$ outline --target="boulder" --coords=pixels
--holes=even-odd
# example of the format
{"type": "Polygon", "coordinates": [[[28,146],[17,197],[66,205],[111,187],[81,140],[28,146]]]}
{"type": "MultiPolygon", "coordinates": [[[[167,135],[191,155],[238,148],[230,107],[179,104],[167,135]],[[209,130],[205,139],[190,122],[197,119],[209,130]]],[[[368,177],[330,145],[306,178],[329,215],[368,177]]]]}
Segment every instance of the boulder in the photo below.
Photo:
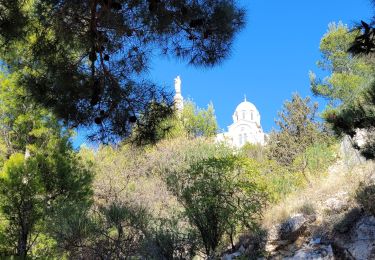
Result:
{"type": "Polygon", "coordinates": [[[346,249],[351,256],[356,259],[375,259],[375,216],[362,216],[355,225],[350,234],[350,238],[346,241],[339,241],[340,247],[346,249]]]}
{"type": "Polygon", "coordinates": [[[268,252],[271,252],[283,247],[287,246],[287,245],[292,243],[298,239],[298,237],[302,235],[305,231],[308,223],[310,223],[312,219],[304,216],[303,214],[297,214],[285,220],[282,224],[276,225],[269,229],[265,246],[265,250],[268,252]]]}
{"type": "Polygon", "coordinates": [[[307,219],[303,214],[296,214],[288,219],[283,223],[281,224],[279,232],[279,236],[281,240],[285,240],[294,241],[305,231],[307,226],[306,225],[309,221],[308,217],[307,219]]]}
{"type": "Polygon", "coordinates": [[[347,200],[340,199],[335,197],[334,197],[326,200],[325,203],[324,203],[327,209],[327,210],[335,212],[340,212],[347,209],[348,205],[348,204],[347,200]]]}
{"type": "Polygon", "coordinates": [[[305,259],[316,260],[314,259],[325,260],[335,259],[334,257],[333,250],[331,245],[321,245],[323,244],[315,245],[313,246],[309,244],[296,251],[294,255],[290,257],[285,257],[284,259],[292,260],[305,259]]]}

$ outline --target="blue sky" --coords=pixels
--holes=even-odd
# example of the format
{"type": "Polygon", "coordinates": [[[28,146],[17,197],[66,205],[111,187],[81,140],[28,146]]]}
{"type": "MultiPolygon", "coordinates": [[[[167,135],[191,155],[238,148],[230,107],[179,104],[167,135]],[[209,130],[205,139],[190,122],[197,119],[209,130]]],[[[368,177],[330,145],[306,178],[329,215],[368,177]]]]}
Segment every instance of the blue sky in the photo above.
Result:
{"type": "MultiPolygon", "coordinates": [[[[232,121],[231,117],[237,105],[242,101],[245,93],[248,100],[256,105],[261,115],[261,123],[265,131],[269,132],[275,125],[274,120],[284,101],[290,99],[292,92],[299,92],[302,96],[311,95],[308,75],[309,69],[317,72],[316,61],[320,58],[319,47],[320,39],[327,30],[329,23],[341,21],[350,26],[361,19],[368,20],[372,15],[372,9],[368,0],[316,0],[312,1],[290,0],[281,1],[277,0],[270,1],[260,0],[239,0],[240,4],[247,9],[247,22],[246,26],[235,39],[232,52],[229,58],[217,67],[208,69],[192,67],[178,61],[161,57],[155,57],[151,64],[149,75],[155,82],[173,89],[173,79],[180,74],[182,81],[182,93],[185,98],[191,98],[201,107],[205,107],[209,102],[213,102],[220,128],[225,129],[232,121]]],[[[78,138],[75,143],[79,142],[78,138]]]]}
{"type": "Polygon", "coordinates": [[[209,69],[196,68],[177,61],[157,57],[151,65],[150,76],[157,82],[173,87],[173,79],[179,74],[182,79],[182,88],[183,96],[193,99],[200,107],[204,107],[211,101],[213,102],[220,128],[226,128],[232,121],[231,117],[237,104],[241,102],[245,93],[249,101],[256,105],[262,116],[262,125],[265,131],[270,131],[274,125],[274,120],[284,101],[290,98],[293,92],[299,92],[302,96],[310,95],[308,72],[312,70],[317,71],[316,62],[320,57],[319,48],[320,39],[327,30],[330,22],[342,21],[350,26],[361,19],[367,20],[372,15],[371,6],[368,0],[316,0],[312,1],[290,0],[281,1],[277,0],[270,1],[260,0],[243,0],[239,3],[248,10],[247,17],[247,24],[244,30],[236,37],[230,57],[219,66],[209,69]]]}

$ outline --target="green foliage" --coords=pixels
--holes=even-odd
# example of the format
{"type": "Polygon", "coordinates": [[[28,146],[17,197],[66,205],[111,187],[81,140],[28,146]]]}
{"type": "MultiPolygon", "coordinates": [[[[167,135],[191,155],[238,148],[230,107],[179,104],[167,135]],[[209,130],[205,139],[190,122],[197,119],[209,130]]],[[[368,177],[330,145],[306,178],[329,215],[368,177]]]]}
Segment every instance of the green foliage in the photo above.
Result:
{"type": "Polygon", "coordinates": [[[334,131],[340,136],[344,134],[354,137],[359,129],[365,130],[366,133],[364,137],[365,144],[361,147],[354,141],[354,148],[359,149],[366,158],[371,159],[375,158],[374,140],[373,131],[374,126],[373,123],[374,113],[373,109],[374,101],[374,91],[375,87],[374,80],[374,60],[371,53],[373,51],[371,35],[373,34],[373,28],[364,22],[355,30],[350,30],[345,26],[341,24],[335,25],[331,25],[328,32],[323,38],[321,44],[324,61],[318,64],[322,68],[327,70],[330,74],[323,83],[315,82],[314,75],[312,75],[312,88],[315,94],[328,98],[331,102],[331,106],[327,108],[323,115],[326,121],[330,123],[334,131]]]}
{"type": "Polygon", "coordinates": [[[15,39],[24,35],[23,28],[26,26],[27,20],[23,12],[22,8],[19,8],[24,4],[25,4],[23,0],[0,0],[0,13],[2,14],[0,18],[0,30],[1,32],[0,37],[0,41],[4,41],[6,39],[11,39],[9,40],[15,39]]]}
{"type": "Polygon", "coordinates": [[[0,185],[0,191],[1,215],[7,220],[6,227],[6,235],[9,251],[14,252],[21,257],[26,257],[27,253],[34,254],[34,247],[40,252],[42,245],[37,245],[44,237],[48,240],[48,224],[53,221],[53,212],[63,204],[89,201],[91,194],[91,181],[92,177],[88,167],[81,165],[77,156],[72,149],[69,139],[70,133],[62,129],[57,120],[49,113],[28,99],[25,91],[14,83],[14,75],[3,75],[0,79],[1,86],[0,99],[0,125],[1,131],[0,138],[4,144],[4,148],[1,152],[4,159],[4,165],[1,172],[0,185]]]}
{"type": "Polygon", "coordinates": [[[79,163],[72,153],[68,154],[65,150],[59,151],[59,149],[66,149],[63,144],[53,143],[54,150],[48,147],[42,152],[40,152],[26,159],[23,154],[13,154],[5,164],[1,173],[0,192],[1,210],[4,217],[8,220],[7,231],[7,237],[11,247],[15,247],[18,255],[25,256],[27,252],[33,250],[34,243],[39,241],[34,239],[42,232],[48,232],[48,223],[54,221],[53,212],[64,203],[73,203],[88,200],[91,193],[90,187],[91,179],[91,175],[86,169],[81,167],[79,163]]]}
{"type": "Polygon", "coordinates": [[[219,155],[191,162],[190,167],[184,170],[170,171],[167,177],[167,183],[169,188],[183,206],[190,223],[198,229],[205,248],[206,254],[209,256],[214,253],[224,235],[227,234],[232,238],[236,232],[237,227],[255,228],[258,217],[262,208],[266,202],[266,194],[262,188],[256,182],[256,175],[259,174],[256,169],[244,168],[242,165],[246,162],[241,159],[232,155],[222,156],[219,155]]]}
{"type": "Polygon", "coordinates": [[[287,195],[303,187],[306,183],[306,179],[301,172],[297,172],[293,171],[290,167],[286,167],[276,162],[277,161],[268,160],[258,164],[253,165],[259,170],[261,174],[259,179],[259,183],[261,183],[266,189],[269,196],[269,200],[272,202],[278,202],[282,199],[287,195]]]}
{"type": "Polygon", "coordinates": [[[140,146],[143,145],[152,145],[163,139],[167,136],[172,134],[176,131],[177,125],[176,116],[173,112],[173,108],[167,104],[158,104],[157,102],[153,102],[150,105],[140,117],[137,121],[137,123],[133,129],[130,141],[140,146]]]}
{"type": "Polygon", "coordinates": [[[193,259],[199,248],[199,238],[195,229],[184,227],[179,219],[176,218],[180,216],[175,215],[168,219],[162,219],[155,221],[154,225],[155,227],[150,229],[148,236],[144,244],[143,255],[148,258],[163,259],[193,259]]]}
{"type": "Polygon", "coordinates": [[[213,104],[211,102],[206,109],[201,109],[196,106],[192,101],[184,102],[184,108],[182,112],[180,120],[181,120],[187,135],[190,137],[211,137],[217,135],[218,127],[215,115],[213,104]]]}
{"type": "Polygon", "coordinates": [[[152,145],[164,139],[170,139],[182,137],[192,138],[203,137],[211,137],[215,136],[218,130],[218,126],[213,105],[211,102],[206,109],[199,108],[193,101],[186,101],[182,112],[176,111],[169,118],[164,118],[160,115],[156,115],[157,119],[149,119],[155,123],[154,129],[148,128],[148,130],[143,127],[136,127],[133,132],[130,142],[140,145],[152,145]]]}
{"type": "Polygon", "coordinates": [[[368,212],[375,216],[375,207],[374,203],[375,197],[375,185],[373,184],[369,184],[361,183],[361,184],[356,192],[356,199],[361,206],[368,212]]]}
{"type": "Polygon", "coordinates": [[[5,164],[0,178],[1,210],[4,216],[9,222],[6,232],[10,249],[15,243],[17,246],[17,252],[21,257],[25,257],[28,250],[31,245],[27,243],[31,240],[31,235],[38,220],[42,217],[43,213],[44,197],[38,198],[38,195],[43,194],[43,187],[41,177],[38,171],[37,161],[29,161],[26,163],[23,154],[13,154],[5,164]],[[22,242],[17,244],[17,241],[21,241],[22,242]]]}
{"type": "Polygon", "coordinates": [[[337,158],[337,153],[336,155],[337,147],[329,143],[319,143],[319,142],[307,147],[305,152],[301,154],[294,160],[293,165],[294,170],[302,172],[306,177],[309,175],[315,177],[325,173],[328,168],[337,158]]]}
{"type": "Polygon", "coordinates": [[[374,72],[374,63],[370,60],[359,57],[354,57],[347,51],[359,33],[355,30],[351,30],[346,26],[340,22],[337,24],[333,23],[329,24],[329,28],[327,33],[322,37],[320,45],[320,50],[322,54],[322,60],[318,61],[317,65],[321,69],[328,72],[330,75],[323,79],[316,79],[316,75],[310,71],[310,77],[311,87],[314,94],[320,96],[327,98],[330,102],[330,106],[334,107],[341,104],[350,102],[369,82],[374,72]]]}
{"type": "Polygon", "coordinates": [[[305,152],[308,147],[319,140],[324,140],[327,134],[323,132],[322,127],[316,120],[316,112],[319,106],[315,103],[311,104],[309,96],[304,99],[297,94],[293,94],[291,101],[286,101],[283,106],[283,110],[279,114],[279,118],[276,122],[280,131],[271,133],[268,144],[268,153],[270,158],[275,160],[284,165],[291,165],[297,156],[305,152]]]}
{"type": "Polygon", "coordinates": [[[342,107],[339,111],[327,111],[326,116],[327,122],[331,123],[332,127],[336,134],[341,135],[345,134],[354,137],[359,130],[362,130],[364,145],[359,146],[357,142],[354,142],[354,148],[360,150],[363,156],[368,159],[375,159],[375,154],[374,121],[375,112],[374,108],[375,100],[375,80],[370,86],[360,93],[356,99],[342,107]]]}
{"type": "Polygon", "coordinates": [[[241,154],[246,157],[251,158],[259,162],[263,162],[261,161],[267,160],[267,149],[265,146],[258,144],[253,144],[248,142],[243,146],[241,148],[241,154]]]}
{"type": "Polygon", "coordinates": [[[78,207],[69,207],[61,208],[59,213],[72,214],[70,220],[62,216],[54,223],[53,227],[60,248],[64,249],[68,253],[68,257],[76,259],[87,258],[94,259],[98,258],[111,259],[125,259],[139,255],[143,241],[147,231],[149,219],[149,215],[146,209],[135,205],[127,205],[120,202],[112,203],[107,206],[102,206],[94,210],[88,210],[83,204],[78,207]]]}
{"type": "MultiPolygon", "coordinates": [[[[54,112],[56,116],[70,126],[88,126],[92,131],[93,137],[108,141],[130,135],[133,124],[151,113],[160,115],[164,118],[170,116],[170,110],[150,108],[153,104],[172,106],[171,96],[147,79],[145,73],[149,66],[149,61],[156,49],[162,54],[182,59],[193,65],[210,66],[218,64],[228,56],[234,37],[244,25],[245,11],[232,0],[217,0],[205,2],[180,0],[163,2],[159,1],[75,1],[65,0],[61,1],[49,0],[19,1],[0,0],[0,56],[12,72],[20,72],[18,83],[25,87],[35,101],[54,112]]],[[[152,129],[156,122],[146,120],[137,126],[152,129]]]]}

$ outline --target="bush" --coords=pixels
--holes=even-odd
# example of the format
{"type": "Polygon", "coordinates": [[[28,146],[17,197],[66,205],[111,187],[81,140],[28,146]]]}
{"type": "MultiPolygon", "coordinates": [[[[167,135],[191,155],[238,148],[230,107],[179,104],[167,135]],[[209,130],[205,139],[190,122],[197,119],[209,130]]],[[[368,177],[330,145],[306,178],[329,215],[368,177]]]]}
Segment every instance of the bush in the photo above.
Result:
{"type": "Polygon", "coordinates": [[[361,206],[368,212],[375,216],[375,202],[374,204],[375,198],[375,184],[366,185],[365,183],[361,183],[356,193],[356,199],[361,206]]]}
{"type": "Polygon", "coordinates": [[[292,192],[305,185],[306,181],[302,173],[297,172],[293,172],[290,168],[281,165],[275,161],[267,160],[262,162],[258,162],[254,160],[249,160],[247,167],[253,168],[260,173],[257,179],[257,184],[262,185],[267,192],[269,201],[274,202],[278,202],[288,194],[292,192]]]}
{"type": "Polygon", "coordinates": [[[337,158],[336,153],[337,149],[335,145],[331,145],[328,143],[316,143],[306,148],[306,151],[298,156],[294,161],[292,167],[293,171],[302,172],[305,176],[310,175],[314,176],[325,173],[328,168],[337,158]]]}
{"type": "Polygon", "coordinates": [[[256,221],[260,216],[261,211],[266,202],[267,198],[265,191],[257,183],[259,172],[252,168],[244,167],[245,161],[238,157],[231,155],[224,156],[215,156],[197,161],[191,163],[190,167],[183,171],[177,170],[169,173],[167,177],[167,183],[170,190],[184,207],[186,216],[192,226],[196,227],[200,234],[205,250],[207,256],[213,256],[224,235],[228,235],[232,241],[238,227],[253,229],[256,225],[256,221]]]}
{"type": "Polygon", "coordinates": [[[147,230],[150,218],[148,212],[142,207],[120,203],[113,202],[110,205],[91,209],[82,210],[84,206],[65,208],[60,211],[61,217],[52,228],[60,247],[68,253],[69,258],[76,259],[127,259],[138,256],[141,250],[141,246],[147,230]],[[71,214],[70,219],[64,218],[67,214],[71,214]]]}
{"type": "Polygon", "coordinates": [[[199,236],[196,230],[191,228],[189,225],[183,224],[181,222],[177,217],[172,217],[169,219],[161,219],[156,221],[153,228],[150,229],[143,247],[143,256],[147,259],[160,259],[164,260],[175,259],[193,259],[199,248],[199,236]]]}
{"type": "Polygon", "coordinates": [[[265,160],[267,159],[266,152],[266,148],[262,145],[258,144],[246,143],[241,149],[241,153],[246,157],[251,158],[255,160],[260,162],[265,160]]]}

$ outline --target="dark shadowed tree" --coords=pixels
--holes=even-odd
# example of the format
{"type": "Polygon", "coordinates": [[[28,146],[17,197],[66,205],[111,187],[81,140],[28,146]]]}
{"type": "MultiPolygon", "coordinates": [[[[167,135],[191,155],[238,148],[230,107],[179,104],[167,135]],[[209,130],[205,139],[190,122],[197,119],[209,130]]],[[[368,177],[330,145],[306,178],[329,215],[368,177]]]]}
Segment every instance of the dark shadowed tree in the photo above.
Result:
{"type": "MultiPolygon", "coordinates": [[[[181,137],[195,138],[200,137],[211,138],[215,136],[218,131],[218,125],[216,119],[214,107],[212,103],[208,104],[207,109],[200,108],[192,101],[184,102],[183,110],[180,112],[177,111],[167,118],[163,118],[157,111],[161,111],[161,109],[156,110],[152,113],[146,114],[141,117],[141,121],[144,125],[133,129],[132,136],[128,140],[129,142],[141,145],[153,144],[160,140],[181,137]],[[148,122],[150,123],[143,123],[148,122]]],[[[168,107],[163,105],[163,109],[171,109],[168,107]]]]}
{"type": "Polygon", "coordinates": [[[185,61],[192,65],[209,67],[219,63],[228,56],[234,36],[244,26],[244,10],[238,6],[234,0],[209,0],[205,1],[187,0],[64,0],[45,0],[21,1],[0,0],[0,50],[1,58],[8,66],[11,72],[20,71],[19,84],[26,86],[31,96],[40,104],[50,109],[69,126],[86,126],[93,130],[92,137],[104,140],[127,136],[134,124],[151,129],[158,124],[149,118],[163,118],[172,113],[172,104],[170,96],[144,77],[144,72],[147,71],[150,57],[158,51],[163,55],[172,56],[185,61]]]}

